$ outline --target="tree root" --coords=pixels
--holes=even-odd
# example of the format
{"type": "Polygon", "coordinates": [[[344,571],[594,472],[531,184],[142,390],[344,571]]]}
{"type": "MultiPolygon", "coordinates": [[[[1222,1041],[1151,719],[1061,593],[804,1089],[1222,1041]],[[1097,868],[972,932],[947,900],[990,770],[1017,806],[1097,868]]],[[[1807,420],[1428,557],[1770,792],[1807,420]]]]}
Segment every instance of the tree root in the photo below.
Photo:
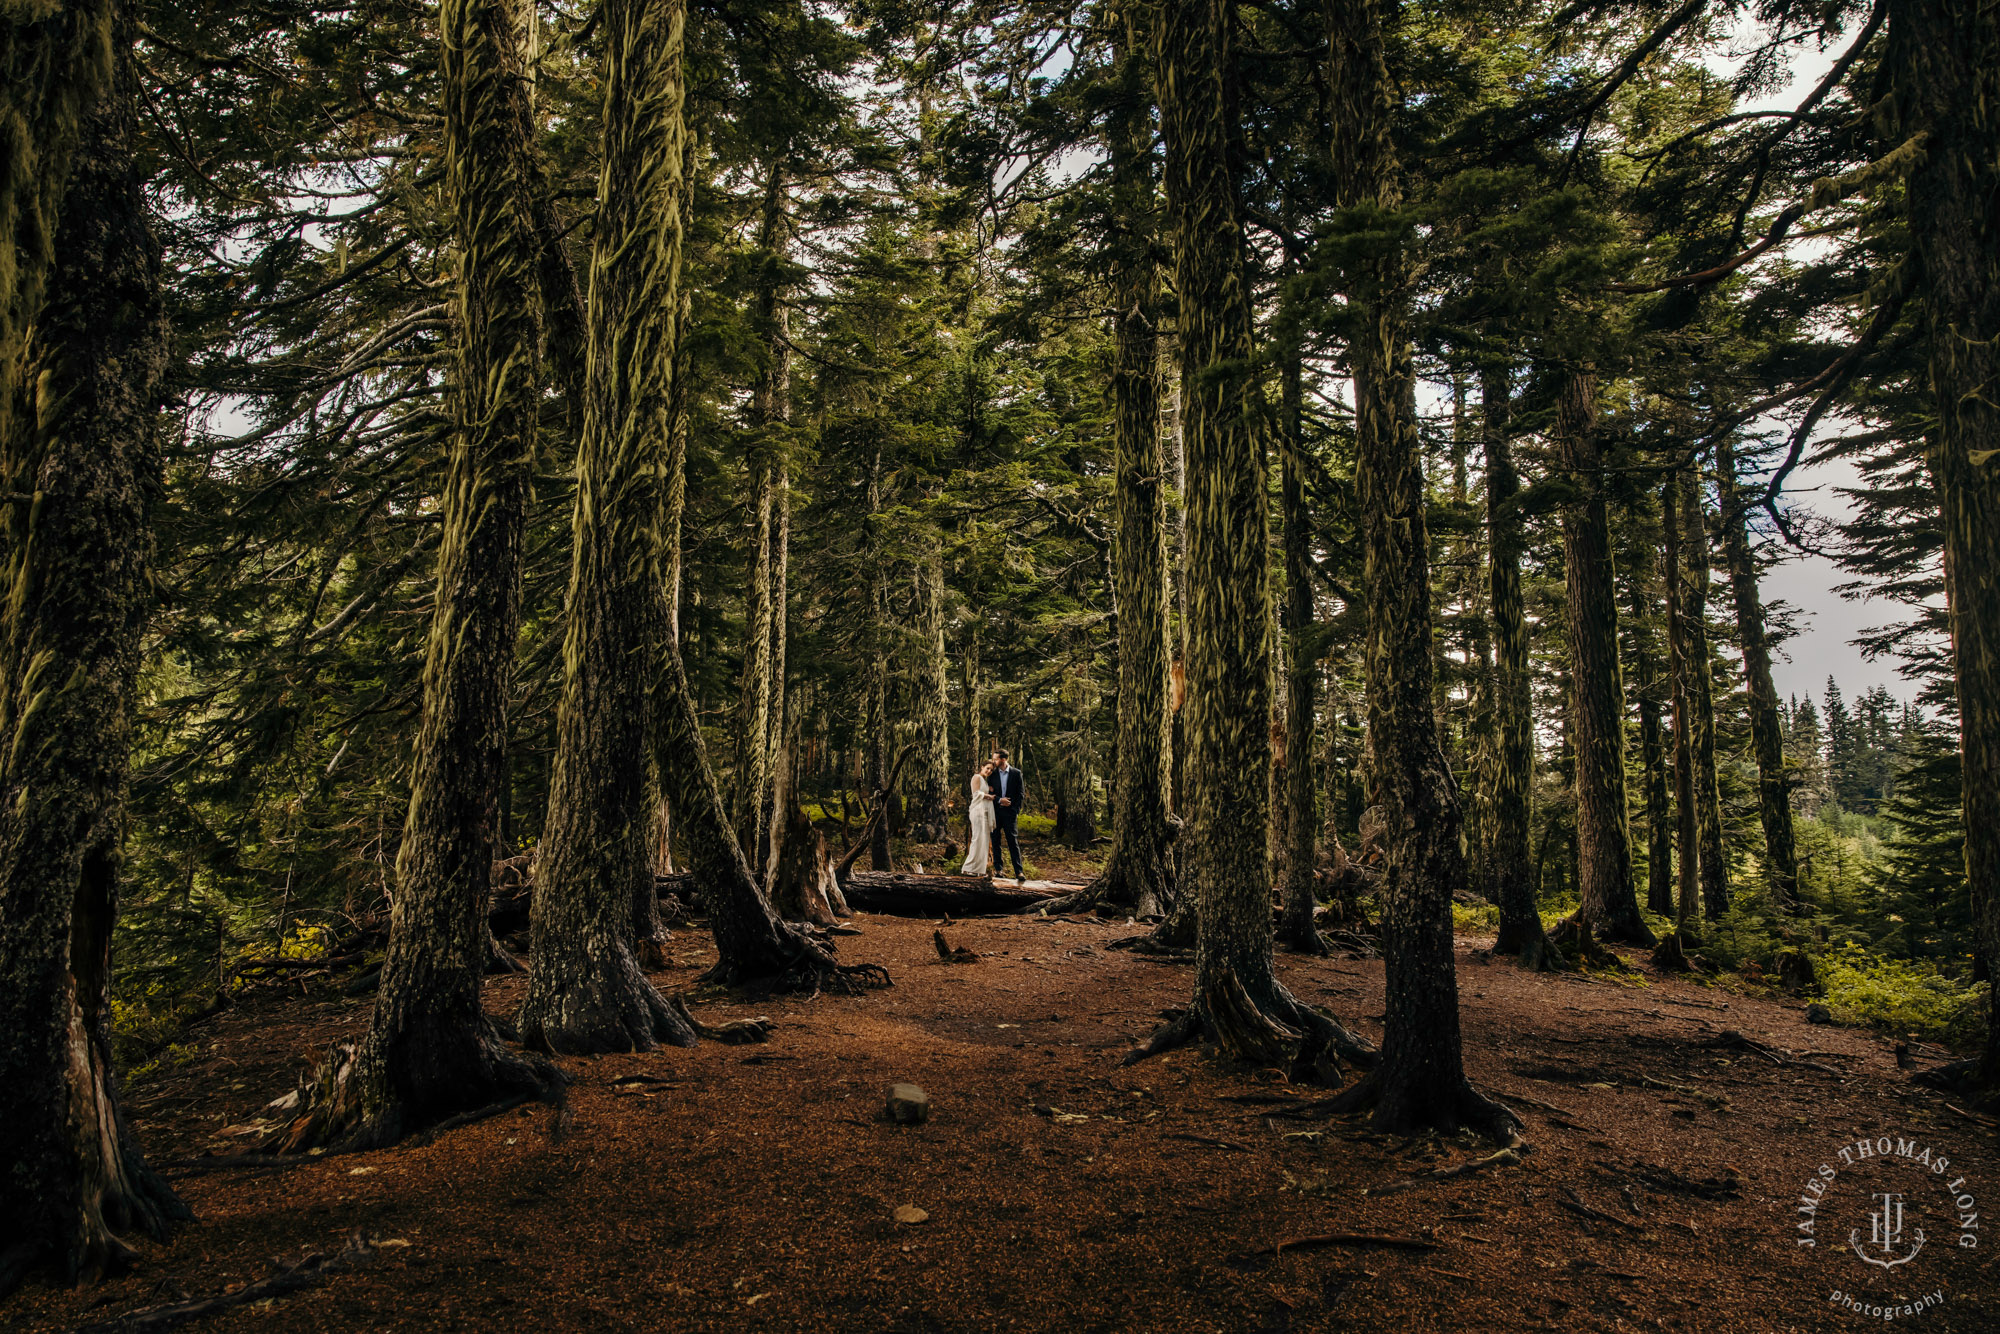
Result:
{"type": "Polygon", "coordinates": [[[1330,957],[1333,949],[1325,937],[1311,921],[1297,922],[1288,919],[1280,923],[1275,935],[1276,942],[1291,951],[1313,957],[1330,957]]]}
{"type": "Polygon", "coordinates": [[[1328,1115],[1342,1115],[1366,1111],[1371,1113],[1370,1128],[1381,1133],[1406,1135],[1429,1131],[1450,1135],[1468,1129],[1503,1147],[1520,1148],[1523,1124],[1512,1110],[1480,1093],[1463,1075],[1443,1095],[1419,1099],[1407,1096],[1385,1099],[1384,1069],[1378,1065],[1373,1073],[1319,1106],[1328,1115]]]}
{"type": "Polygon", "coordinates": [[[337,1043],[330,1047],[300,1091],[303,1112],[257,1145],[259,1153],[292,1156],[315,1150],[330,1152],[382,1149],[415,1134],[436,1135],[536,1099],[563,1113],[568,1078],[541,1055],[507,1050],[491,1023],[482,1023],[482,1031],[466,1038],[458,1050],[415,1057],[411,1062],[423,1084],[412,1088],[389,1067],[377,1032],[358,1042],[337,1043]],[[448,1075],[439,1068],[448,1062],[455,1068],[448,1075]]]}
{"type": "Polygon", "coordinates": [[[1179,958],[1184,955],[1190,957],[1195,944],[1196,918],[1192,906],[1182,906],[1172,911],[1156,925],[1151,932],[1110,942],[1106,948],[1130,950],[1135,953],[1179,958]]]}
{"type": "Polygon", "coordinates": [[[1537,936],[1526,943],[1515,957],[1516,965],[1523,971],[1545,973],[1565,971],[1569,966],[1558,950],[1553,947],[1546,936],[1537,936]]]}
{"type": "Polygon", "coordinates": [[[687,1005],[684,997],[674,996],[669,1002],[701,1038],[729,1045],[759,1044],[768,1041],[769,1035],[776,1025],[770,1019],[761,1016],[755,1019],[733,1020],[719,1026],[706,1025],[696,1018],[687,1005]]]}
{"type": "Polygon", "coordinates": [[[846,995],[858,995],[870,987],[885,988],[895,985],[886,968],[876,964],[841,965],[834,959],[831,939],[823,942],[808,935],[794,924],[779,922],[780,939],[773,951],[775,967],[755,970],[718,963],[697,979],[697,985],[714,986],[779,993],[803,993],[815,997],[824,990],[846,995]]]}
{"type": "Polygon", "coordinates": [[[1301,1002],[1275,981],[1264,1005],[1253,998],[1232,969],[1225,968],[1198,997],[1194,1009],[1173,1016],[1143,1046],[1127,1054],[1120,1063],[1129,1066],[1206,1036],[1214,1039],[1220,1054],[1231,1061],[1263,1068],[1280,1068],[1292,1082],[1331,1088],[1343,1083],[1342,1060],[1366,1069],[1377,1057],[1376,1049],[1324,1011],[1301,1002]]]}
{"type": "Polygon", "coordinates": [[[151,1334],[228,1310],[288,1294],[318,1284],[335,1275],[360,1267],[373,1257],[376,1249],[357,1229],[341,1252],[331,1256],[315,1252],[290,1265],[279,1263],[278,1272],[265,1279],[210,1298],[138,1309],[117,1317],[80,1327],[75,1334],[151,1334]]]}
{"type": "MultiPolygon", "coordinates": [[[[1572,915],[1557,924],[1547,937],[1547,943],[1550,948],[1561,951],[1564,957],[1575,967],[1628,971],[1628,966],[1616,953],[1597,940],[1590,924],[1577,915],[1572,915]]],[[[1653,940],[1649,931],[1647,940],[1639,943],[1652,944],[1653,940]]]]}

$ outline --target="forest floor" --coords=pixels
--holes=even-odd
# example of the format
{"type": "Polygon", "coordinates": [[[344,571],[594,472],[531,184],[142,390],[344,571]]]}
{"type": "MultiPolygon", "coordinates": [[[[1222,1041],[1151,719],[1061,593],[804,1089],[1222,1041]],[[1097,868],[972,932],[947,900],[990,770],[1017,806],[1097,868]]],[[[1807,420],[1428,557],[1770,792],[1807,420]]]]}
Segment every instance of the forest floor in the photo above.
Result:
{"type": "MultiPolygon", "coordinates": [[[[2000,1132],[1907,1080],[1883,1036],[1805,1024],[1805,1002],[1735,995],[1637,969],[1629,978],[1529,975],[1459,940],[1466,1060],[1476,1082],[1522,1110],[1529,1147],[1521,1161],[1440,1180],[1423,1174],[1487,1156],[1481,1142],[1378,1137],[1358,1119],[1297,1116],[1318,1094],[1189,1050],[1124,1069],[1117,1060],[1187,996],[1192,970],[1105,948],[1124,923],[984,918],[944,927],[950,941],[981,953],[976,966],[940,962],[930,921],[863,916],[841,956],[886,965],[896,986],[854,998],[693,997],[707,1021],[767,1014],[778,1025],[769,1043],[569,1060],[571,1125],[555,1140],[550,1109],[534,1105],[448,1132],[432,1142],[280,1169],[189,1170],[187,1161],[250,1143],[311,1056],[367,1024],[369,1000],[319,992],[246,1000],[194,1029],[195,1059],[130,1090],[136,1131],[199,1216],[124,1278],[74,1292],[31,1289],[0,1305],[0,1328],[60,1330],[251,1284],[310,1251],[335,1252],[357,1231],[377,1244],[370,1259],[305,1290],[203,1319],[212,1331],[616,1330],[1163,1331],[1650,1329],[1685,1331],[1837,1330],[1885,1323],[1831,1304],[1833,1291],[1944,1295],[1914,1326],[1986,1334],[2000,1328],[2000,1237],[1962,1250],[1941,1182],[2000,1207],[2000,1132]],[[1869,1185],[1890,1169],[1928,1246],[1907,1267],[1864,1267],[1848,1240],[1869,1237],[1869,1185]],[[1953,1160],[1948,1178],[1893,1160],[1843,1165],[1841,1146],[1896,1135],[1953,1160]],[[1800,1188],[1824,1162],[1836,1169],[1812,1251],[1796,1245],[1800,1188]],[[886,1085],[917,1082],[935,1101],[930,1123],[900,1128],[882,1117],[886,1085]],[[1774,1054],[1712,1044],[1727,1030],[1747,1034],[1774,1054]],[[1335,1242],[1330,1234],[1392,1236],[1417,1246],[1335,1242]]],[[[1384,1000],[1380,960],[1279,958],[1288,985],[1378,1039],[1384,1000]]],[[[679,930],[660,986],[684,990],[713,956],[704,932],[679,930]]],[[[493,1013],[510,1012],[522,980],[503,977],[486,991],[493,1013]]]]}

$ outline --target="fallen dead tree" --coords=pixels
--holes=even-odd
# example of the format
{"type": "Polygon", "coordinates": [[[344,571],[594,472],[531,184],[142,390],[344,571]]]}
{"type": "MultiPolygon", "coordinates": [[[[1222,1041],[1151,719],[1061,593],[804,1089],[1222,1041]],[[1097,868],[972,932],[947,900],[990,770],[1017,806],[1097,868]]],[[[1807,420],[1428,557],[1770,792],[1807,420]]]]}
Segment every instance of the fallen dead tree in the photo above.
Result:
{"type": "Polygon", "coordinates": [[[1060,897],[1062,890],[1003,886],[986,877],[855,871],[848,874],[845,895],[850,906],[859,911],[910,917],[954,917],[1013,914],[1032,909],[1060,897]]]}

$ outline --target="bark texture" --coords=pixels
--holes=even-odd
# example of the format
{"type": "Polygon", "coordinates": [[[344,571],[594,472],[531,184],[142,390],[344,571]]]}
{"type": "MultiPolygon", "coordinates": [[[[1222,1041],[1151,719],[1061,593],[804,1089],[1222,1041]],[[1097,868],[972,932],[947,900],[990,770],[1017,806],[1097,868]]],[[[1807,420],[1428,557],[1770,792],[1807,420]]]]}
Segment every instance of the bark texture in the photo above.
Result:
{"type": "Polygon", "coordinates": [[[1101,877],[1087,894],[1065,902],[1068,908],[1102,900],[1127,906],[1140,915],[1162,914],[1175,898],[1167,683],[1166,492],[1160,423],[1165,389],[1159,337],[1160,293],[1156,209],[1157,172],[1151,157],[1151,96],[1140,7],[1127,5],[1121,14],[1121,98],[1108,129],[1118,233],[1110,250],[1114,289],[1112,393],[1116,468],[1115,596],[1118,650],[1117,777],[1113,795],[1113,843],[1101,877]]]}
{"type": "Polygon", "coordinates": [[[390,916],[390,932],[371,1028],[358,1049],[345,1043],[326,1057],[310,1110],[282,1135],[287,1150],[344,1140],[373,1148],[461,1112],[521,1094],[553,1095],[559,1079],[546,1062],[508,1052],[480,1006],[480,985],[492,947],[486,917],[498,840],[499,793],[506,776],[507,714],[519,628],[526,507],[539,427],[542,249],[527,202],[540,185],[532,145],[531,88],[522,54],[522,10],[516,0],[445,0],[440,9],[446,132],[446,177],[459,253],[453,435],[445,485],[436,603],[427,646],[422,717],[390,916]]]}
{"type": "MultiPolygon", "coordinates": [[[[1904,134],[1929,131],[1928,151],[1907,184],[1911,235],[1923,273],[1930,373],[1939,417],[1929,460],[1943,512],[1962,752],[1966,865],[1979,949],[1988,977],[2000,977],[2000,211],[1993,202],[2000,197],[2000,11],[1980,0],[1909,0],[1892,8],[1889,28],[1896,106],[1904,134]]],[[[2000,1092],[2000,985],[1995,987],[1980,1077],[1989,1093],[2000,1092]]]]}
{"type": "Polygon", "coordinates": [[[1675,838],[1674,819],[1669,795],[1668,760],[1663,729],[1662,687],[1672,684],[1654,669],[1658,658],[1658,632],[1653,618],[1655,595],[1648,589],[1647,564],[1639,561],[1631,572],[1631,635],[1634,670],[1634,695],[1638,706],[1643,794],[1647,823],[1647,909],[1668,918],[1674,914],[1673,854],[1675,838]]]}
{"type": "MultiPolygon", "coordinates": [[[[1475,1091],[1464,1075],[1450,909],[1451,893],[1465,878],[1458,796],[1439,738],[1433,706],[1434,665],[1427,518],[1414,400],[1410,272],[1399,248],[1360,263],[1347,279],[1353,315],[1350,355],[1355,391],[1357,448],[1356,484],[1367,614],[1364,654],[1373,787],[1383,824],[1382,922],[1387,998],[1380,1063],[1364,1082],[1343,1096],[1348,1106],[1373,1106],[1375,1127],[1393,1133],[1467,1127],[1510,1137],[1514,1118],[1475,1091]]],[[[1334,133],[1333,163],[1347,207],[1392,213],[1403,205],[1400,171],[1389,135],[1395,87],[1386,65],[1385,30],[1396,9],[1377,0],[1329,0],[1326,11],[1334,133]]]]}
{"type": "Polygon", "coordinates": [[[1748,538],[1744,500],[1737,486],[1736,461],[1727,437],[1717,445],[1717,470],[1721,490],[1720,527],[1724,558],[1728,567],[1744,667],[1746,694],[1759,783],[1759,817],[1765,841],[1765,870],[1774,905],[1784,911],[1799,911],[1797,855],[1778,696],[1772,677],[1770,649],[1755,556],[1748,538]]]}
{"type": "MultiPolygon", "coordinates": [[[[637,1050],[697,1041],[692,1027],[652,987],[634,954],[631,927],[632,886],[650,873],[648,778],[660,644],[666,639],[662,526],[674,372],[680,323],[686,153],[682,64],[685,12],[683,0],[608,0],[602,14],[605,47],[603,143],[598,219],[589,280],[590,350],[582,443],[579,449],[563,689],[545,835],[537,868],[531,978],[519,1017],[522,1040],[532,1048],[565,1051],[637,1050]]],[[[675,817],[688,827],[694,814],[675,801],[675,817]]]]}
{"type": "Polygon", "coordinates": [[[1309,520],[1303,486],[1302,368],[1294,347],[1283,369],[1282,404],[1285,432],[1281,470],[1281,493],[1286,599],[1283,619],[1290,646],[1286,696],[1284,761],[1279,768],[1281,797],[1285,807],[1280,936],[1289,948],[1323,956],[1329,950],[1316,925],[1317,841],[1319,826],[1313,758],[1318,662],[1309,634],[1314,621],[1309,520]]]}
{"type": "Polygon", "coordinates": [[[1596,374],[1581,369],[1570,372],[1558,406],[1557,434],[1564,465],[1577,494],[1564,508],[1562,526],[1572,664],[1570,708],[1574,741],[1579,894],[1576,926],[1611,940],[1650,945],[1654,939],[1640,915],[1634,890],[1629,839],[1625,767],[1624,696],[1619,650],[1614,571],[1596,405],[1596,374]]]}
{"type": "Polygon", "coordinates": [[[1707,624],[1707,604],[1711,581],[1706,525],[1699,483],[1691,472],[1683,475],[1680,515],[1683,525],[1682,546],[1685,574],[1682,597],[1685,654],[1683,663],[1690,719],[1690,747],[1702,907],[1708,920],[1720,919],[1730,906],[1729,870],[1723,839],[1716,765],[1712,659],[1707,624]]]}
{"type": "Polygon", "coordinates": [[[1663,558],[1667,595],[1669,634],[1669,671],[1672,684],[1673,721],[1672,726],[1677,896],[1675,937],[1681,950],[1692,943],[1699,914],[1699,841],[1695,802],[1692,706],[1687,666],[1689,655],[1682,556],[1681,482],[1677,473],[1668,477],[1663,488],[1663,558]]]}
{"type": "Polygon", "coordinates": [[[1484,776],[1488,808],[1483,840],[1489,861],[1483,877],[1501,911],[1495,952],[1518,955],[1532,965],[1547,957],[1546,939],[1539,913],[1530,844],[1533,755],[1532,708],[1528,629],[1524,609],[1520,563],[1525,543],[1517,504],[1520,482],[1510,443],[1511,397],[1506,369],[1493,367],[1482,376],[1481,403],[1489,551],[1489,598],[1494,644],[1494,744],[1484,776]]]}
{"type": "Polygon", "coordinates": [[[1337,1054],[1365,1049],[1329,1016],[1297,1002],[1274,977],[1268,849],[1270,654],[1263,451],[1255,427],[1252,314],[1228,143],[1224,78],[1228,63],[1228,20],[1225,0],[1208,0],[1156,10],[1155,72],[1165,145],[1165,191],[1174,244],[1176,288],[1180,297],[1181,404],[1186,476],[1186,835],[1181,882],[1197,917],[1195,990],[1190,1013],[1158,1033],[1141,1056],[1205,1031],[1231,1059],[1281,1066],[1324,1082],[1338,1080],[1337,1054]]]}
{"type": "Polygon", "coordinates": [[[915,792],[908,813],[912,838],[921,843],[942,842],[947,835],[946,794],[950,789],[948,663],[946,652],[946,597],[943,542],[940,534],[928,534],[917,570],[917,597],[922,654],[917,665],[918,751],[915,792]]]}
{"type": "MultiPolygon", "coordinates": [[[[106,96],[89,66],[62,72],[85,82],[62,90],[10,83],[3,95],[17,114],[38,95],[59,100],[78,122],[55,134],[45,120],[9,123],[10,146],[27,150],[3,169],[35,164],[66,187],[38,196],[43,181],[0,180],[8,199],[0,255],[9,261],[0,300],[18,299],[26,283],[37,299],[26,312],[34,331],[27,376],[0,383],[10,396],[31,384],[34,398],[10,403],[0,444],[5,490],[33,497],[5,506],[5,612],[0,614],[0,1033],[0,1142],[7,1146],[0,1182],[0,1295],[37,1267],[65,1280],[97,1276],[130,1258],[122,1235],[163,1236],[170,1222],[190,1216],[168,1186],[148,1168],[120,1112],[107,1029],[111,951],[140,639],[150,601],[151,509],[160,485],[161,455],[156,423],[168,350],[158,260],[133,159],[131,81],[122,39],[118,85],[106,96]],[[20,234],[49,224],[50,238],[20,234]]],[[[67,6],[41,24],[0,25],[8,79],[37,74],[24,58],[77,59],[78,23],[99,43],[111,39],[107,12],[67,6]]]]}

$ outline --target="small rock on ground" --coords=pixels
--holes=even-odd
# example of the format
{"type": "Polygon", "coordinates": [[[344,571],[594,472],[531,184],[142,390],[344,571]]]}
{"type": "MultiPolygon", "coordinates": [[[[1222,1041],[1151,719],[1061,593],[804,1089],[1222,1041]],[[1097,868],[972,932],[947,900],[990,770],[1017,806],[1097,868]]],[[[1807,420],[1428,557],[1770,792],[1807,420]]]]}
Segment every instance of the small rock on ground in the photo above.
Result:
{"type": "Polygon", "coordinates": [[[892,1084],[888,1091],[886,1109],[891,1120],[899,1124],[917,1124],[927,1121],[931,1115],[932,1107],[930,1098],[919,1086],[907,1083],[892,1084]]]}

